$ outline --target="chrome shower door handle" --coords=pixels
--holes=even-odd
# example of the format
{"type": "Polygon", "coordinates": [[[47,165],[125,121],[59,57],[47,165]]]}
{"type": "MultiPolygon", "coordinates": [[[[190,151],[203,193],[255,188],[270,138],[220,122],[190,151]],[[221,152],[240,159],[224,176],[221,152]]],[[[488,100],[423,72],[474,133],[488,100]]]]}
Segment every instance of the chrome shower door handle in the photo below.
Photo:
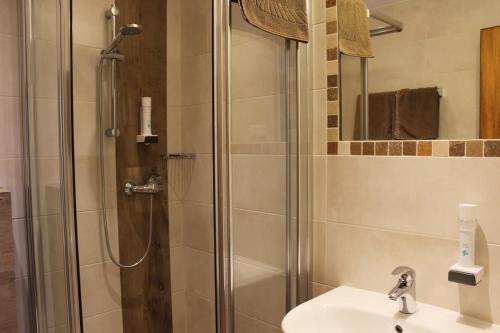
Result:
{"type": "Polygon", "coordinates": [[[136,193],[145,194],[156,194],[164,190],[164,186],[162,182],[161,176],[152,174],[147,180],[146,184],[142,185],[137,185],[130,181],[126,182],[124,186],[124,191],[126,195],[132,195],[136,193]]]}

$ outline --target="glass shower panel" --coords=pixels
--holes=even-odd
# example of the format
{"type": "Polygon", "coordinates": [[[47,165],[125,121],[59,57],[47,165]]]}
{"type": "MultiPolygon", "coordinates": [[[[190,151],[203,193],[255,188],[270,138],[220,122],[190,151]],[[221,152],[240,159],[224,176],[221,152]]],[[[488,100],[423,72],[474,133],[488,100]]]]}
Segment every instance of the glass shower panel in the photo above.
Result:
{"type": "Polygon", "coordinates": [[[230,159],[231,177],[231,214],[233,259],[234,307],[234,320],[235,332],[280,332],[281,321],[286,312],[287,304],[287,259],[287,219],[291,218],[290,213],[287,178],[291,170],[288,165],[289,111],[287,92],[289,86],[287,72],[288,63],[286,50],[289,45],[284,38],[274,36],[252,27],[244,20],[237,4],[232,4],[231,13],[231,105],[230,118],[231,136],[230,143],[231,155],[230,159]]]}
{"type": "MultiPolygon", "coordinates": [[[[31,194],[31,203],[27,200],[28,224],[30,220],[33,230],[33,263],[37,276],[32,278],[36,286],[38,328],[42,331],[68,332],[68,313],[66,291],[66,269],[64,263],[63,226],[61,200],[60,139],[59,135],[60,115],[60,104],[58,68],[60,56],[58,7],[55,0],[44,1],[27,1],[23,2],[26,60],[25,69],[26,81],[23,88],[25,96],[25,128],[24,136],[25,140],[25,162],[29,169],[26,185],[31,194]]],[[[26,326],[22,332],[29,332],[26,326]]]]}

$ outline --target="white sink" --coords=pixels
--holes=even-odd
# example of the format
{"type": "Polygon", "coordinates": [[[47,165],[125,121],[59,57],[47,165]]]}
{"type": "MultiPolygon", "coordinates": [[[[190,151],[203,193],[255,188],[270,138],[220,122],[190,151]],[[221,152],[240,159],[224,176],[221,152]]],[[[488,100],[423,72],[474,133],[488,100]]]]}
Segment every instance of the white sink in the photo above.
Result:
{"type": "Polygon", "coordinates": [[[478,333],[482,332],[495,333],[500,333],[500,326],[461,315],[459,313],[422,303],[418,303],[416,313],[409,315],[399,313],[397,302],[390,301],[385,294],[342,286],[298,306],[286,315],[282,323],[282,328],[285,333],[380,333],[402,332],[396,326],[404,333],[478,333]]]}

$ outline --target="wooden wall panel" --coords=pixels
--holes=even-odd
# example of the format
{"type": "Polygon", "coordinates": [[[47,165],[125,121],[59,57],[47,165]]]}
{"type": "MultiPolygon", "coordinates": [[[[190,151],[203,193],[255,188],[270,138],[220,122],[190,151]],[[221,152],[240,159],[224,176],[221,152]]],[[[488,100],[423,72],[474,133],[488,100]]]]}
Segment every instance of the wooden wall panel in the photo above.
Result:
{"type": "Polygon", "coordinates": [[[500,26],[480,30],[481,32],[481,63],[480,96],[480,138],[485,139],[496,139],[500,138],[500,26]]]}
{"type": "Polygon", "coordinates": [[[0,189],[0,299],[1,303],[0,310],[0,332],[11,333],[17,332],[16,311],[16,294],[15,285],[14,262],[14,244],[12,228],[11,199],[10,193],[0,189]]]}
{"type": "MultiPolygon", "coordinates": [[[[122,135],[116,140],[119,235],[120,260],[125,263],[136,261],[144,252],[147,244],[149,221],[149,197],[144,195],[124,196],[122,189],[124,183],[129,180],[139,183],[143,183],[151,172],[158,173],[167,181],[166,163],[159,157],[167,151],[166,137],[166,2],[162,0],[118,0],[117,5],[120,10],[117,25],[136,23],[143,25],[144,30],[141,34],[128,37],[122,43],[119,49],[126,57],[124,62],[118,64],[118,93],[117,97],[118,125],[122,135]],[[134,142],[140,128],[140,96],[152,96],[152,132],[159,135],[159,143],[148,146],[134,142]]],[[[124,333],[149,332],[172,332],[168,213],[167,190],[154,197],[154,237],[151,251],[147,259],[137,268],[121,270],[121,284],[124,333]]]]}

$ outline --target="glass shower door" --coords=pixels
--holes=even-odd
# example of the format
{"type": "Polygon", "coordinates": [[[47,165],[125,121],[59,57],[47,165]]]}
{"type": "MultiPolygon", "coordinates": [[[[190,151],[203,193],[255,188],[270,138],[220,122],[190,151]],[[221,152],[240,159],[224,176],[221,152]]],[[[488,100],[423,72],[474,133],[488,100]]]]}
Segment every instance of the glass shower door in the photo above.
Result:
{"type": "Polygon", "coordinates": [[[250,26],[242,17],[237,4],[233,4],[231,24],[231,100],[230,117],[231,201],[232,247],[233,245],[234,322],[235,332],[279,332],[280,323],[286,311],[287,293],[287,137],[286,64],[286,39],[268,34],[250,26]]]}
{"type": "Polygon", "coordinates": [[[307,148],[302,159],[299,144],[306,133],[299,133],[301,120],[307,122],[307,114],[302,114],[307,108],[300,107],[298,60],[298,44],[255,28],[246,22],[237,3],[231,3],[228,36],[228,61],[226,137],[226,164],[219,166],[228,170],[224,173],[226,189],[225,205],[227,260],[225,269],[229,271],[227,304],[229,320],[227,332],[281,332],[280,328],[283,317],[298,301],[297,293],[307,293],[297,286],[299,254],[298,242],[299,228],[305,220],[297,218],[308,211],[299,209],[299,203],[308,201],[298,195],[299,186],[303,186],[300,176],[307,168],[307,148]]]}

